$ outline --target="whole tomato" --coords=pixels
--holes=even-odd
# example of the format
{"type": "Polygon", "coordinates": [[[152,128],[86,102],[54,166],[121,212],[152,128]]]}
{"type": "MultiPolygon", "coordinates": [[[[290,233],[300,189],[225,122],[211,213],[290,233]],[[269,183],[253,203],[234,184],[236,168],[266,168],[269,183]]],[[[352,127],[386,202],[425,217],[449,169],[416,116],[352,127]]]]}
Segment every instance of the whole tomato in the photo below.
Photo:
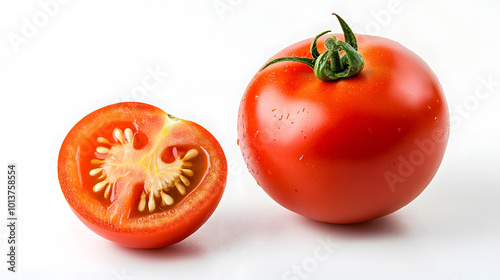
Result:
{"type": "Polygon", "coordinates": [[[354,34],[345,22],[336,14],[344,33],[328,38],[323,34],[294,44],[277,53],[253,78],[247,88],[241,101],[238,118],[238,136],[240,148],[248,168],[260,186],[277,202],[286,208],[311,219],[333,223],[355,223],[371,220],[396,211],[416,198],[428,185],[437,171],[444,154],[449,134],[449,116],[444,94],[436,76],[425,62],[415,54],[397,42],[381,37],[354,34]]]}

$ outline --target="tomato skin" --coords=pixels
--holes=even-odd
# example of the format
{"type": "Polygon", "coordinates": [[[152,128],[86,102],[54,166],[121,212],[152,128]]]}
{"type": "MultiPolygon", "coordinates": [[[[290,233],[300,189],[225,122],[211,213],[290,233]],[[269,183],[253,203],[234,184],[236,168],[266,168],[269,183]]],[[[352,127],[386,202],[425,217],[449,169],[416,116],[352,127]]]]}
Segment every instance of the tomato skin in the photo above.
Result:
{"type": "MultiPolygon", "coordinates": [[[[274,64],[257,73],[249,84],[240,103],[238,119],[238,136],[240,148],[248,168],[260,186],[277,202],[289,210],[315,220],[333,223],[354,223],[368,221],[392,213],[409,203],[423,191],[435,175],[444,155],[449,134],[449,116],[445,98],[438,80],[426,63],[415,54],[401,45],[388,39],[365,35],[356,35],[360,52],[365,62],[364,68],[357,76],[332,82],[323,82],[316,78],[311,68],[306,65],[294,62],[282,62],[274,64]]],[[[311,58],[309,50],[312,39],[308,39],[287,47],[270,59],[292,56],[311,58]]],[[[326,36],[317,41],[320,53],[324,51],[323,43],[326,36]]],[[[342,34],[335,34],[338,38],[343,39],[342,34]]]]}
{"type": "MultiPolygon", "coordinates": [[[[227,164],[223,150],[213,135],[201,126],[193,122],[178,119],[166,129],[164,125],[167,114],[160,109],[148,104],[132,102],[125,102],[112,105],[96,110],[85,117],[74,126],[68,134],[62,144],[58,161],[58,173],[61,189],[72,210],[82,222],[94,232],[107,239],[123,246],[135,248],[157,248],[173,244],[186,238],[203,225],[215,210],[222,196],[225,187],[227,175],[227,164]],[[88,168],[81,163],[85,160],[79,160],[88,148],[93,151],[97,145],[94,139],[96,135],[112,133],[106,130],[107,125],[121,124],[123,122],[133,123],[137,130],[151,138],[162,131],[166,131],[160,139],[163,146],[174,146],[189,145],[198,147],[205,152],[208,160],[207,170],[200,183],[178,203],[172,209],[149,214],[142,217],[133,217],[122,214],[117,219],[109,209],[119,209],[115,213],[124,213],[136,206],[137,198],[143,189],[141,186],[133,186],[127,189],[123,187],[123,203],[114,208],[101,205],[92,194],[92,189],[82,177],[84,173],[88,173],[88,168]]],[[[140,147],[146,151],[153,145],[153,140],[144,147],[140,147]]],[[[117,196],[121,197],[119,189],[117,196]]]]}

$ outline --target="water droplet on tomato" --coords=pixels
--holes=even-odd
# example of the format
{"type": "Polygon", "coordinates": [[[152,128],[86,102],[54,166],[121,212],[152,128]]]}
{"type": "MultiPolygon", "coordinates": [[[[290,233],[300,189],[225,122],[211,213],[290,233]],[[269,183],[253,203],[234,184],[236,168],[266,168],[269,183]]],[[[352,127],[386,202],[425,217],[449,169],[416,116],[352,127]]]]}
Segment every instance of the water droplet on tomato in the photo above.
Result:
{"type": "Polygon", "coordinates": [[[303,153],[299,159],[300,162],[304,157],[303,153]]]}

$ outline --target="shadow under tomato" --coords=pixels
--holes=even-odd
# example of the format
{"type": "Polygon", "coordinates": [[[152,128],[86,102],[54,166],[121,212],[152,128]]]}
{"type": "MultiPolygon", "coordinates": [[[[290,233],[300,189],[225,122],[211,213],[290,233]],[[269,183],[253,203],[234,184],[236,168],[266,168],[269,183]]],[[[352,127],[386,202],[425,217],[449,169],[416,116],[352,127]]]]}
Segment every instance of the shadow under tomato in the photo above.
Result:
{"type": "Polygon", "coordinates": [[[191,258],[202,255],[203,251],[201,247],[189,242],[185,240],[178,243],[160,248],[152,249],[142,249],[130,248],[126,247],[116,244],[112,244],[118,252],[122,254],[142,258],[140,259],[163,260],[175,259],[177,260],[187,258],[191,258]]]}
{"type": "Polygon", "coordinates": [[[255,250],[264,246],[274,239],[285,236],[290,232],[290,224],[287,219],[283,219],[283,213],[270,211],[266,211],[266,208],[252,209],[252,212],[244,208],[238,208],[215,215],[204,227],[194,234],[190,242],[194,242],[210,254],[224,254],[232,252],[243,252],[250,249],[255,250]]]}
{"type": "Polygon", "coordinates": [[[384,238],[391,238],[404,237],[411,234],[412,230],[411,227],[403,217],[397,213],[391,214],[371,221],[353,224],[333,224],[315,221],[304,217],[299,217],[300,222],[311,228],[325,233],[329,235],[347,240],[362,240],[384,238]]]}

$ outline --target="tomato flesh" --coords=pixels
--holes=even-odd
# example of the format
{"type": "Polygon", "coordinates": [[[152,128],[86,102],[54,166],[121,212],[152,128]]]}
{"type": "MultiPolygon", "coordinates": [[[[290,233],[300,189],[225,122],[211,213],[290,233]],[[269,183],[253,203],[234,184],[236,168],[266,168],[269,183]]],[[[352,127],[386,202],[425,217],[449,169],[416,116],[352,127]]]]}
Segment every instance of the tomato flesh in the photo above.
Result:
{"type": "Polygon", "coordinates": [[[139,248],[152,248],[164,246],[180,241],[198,229],[214,211],[224,190],[227,173],[226,161],[222,149],[214,137],[202,127],[194,123],[172,117],[154,106],[141,103],[129,102],[111,105],[93,112],[80,121],[68,134],[62,145],[59,158],[59,178],[62,190],[70,205],[80,219],[95,232],[121,245],[139,248]]]}

